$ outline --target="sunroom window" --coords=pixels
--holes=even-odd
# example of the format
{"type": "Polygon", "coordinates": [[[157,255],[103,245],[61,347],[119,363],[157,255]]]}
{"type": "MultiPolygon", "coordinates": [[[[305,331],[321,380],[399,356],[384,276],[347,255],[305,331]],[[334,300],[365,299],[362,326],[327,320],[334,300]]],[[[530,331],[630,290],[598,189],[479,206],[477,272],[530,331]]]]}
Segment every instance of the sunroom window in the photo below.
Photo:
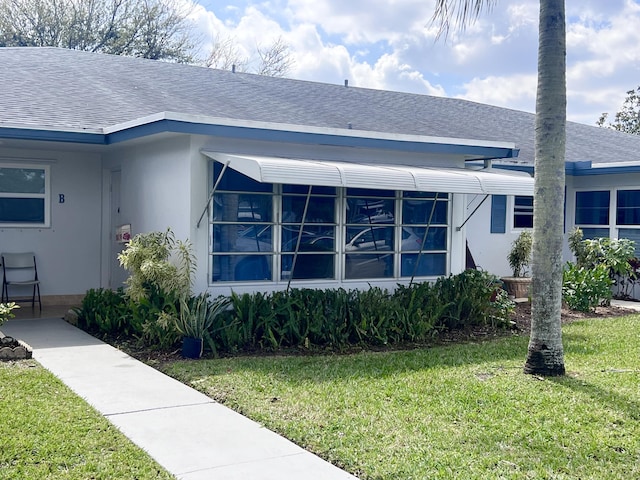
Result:
{"type": "MultiPolygon", "coordinates": [[[[214,282],[245,281],[272,281],[274,253],[273,198],[273,186],[256,182],[232,170],[226,170],[213,199],[212,264],[213,265],[212,278],[214,282]]],[[[217,163],[214,173],[216,177],[222,172],[217,163]]]]}
{"type": "Polygon", "coordinates": [[[281,233],[281,278],[286,280],[290,279],[335,279],[336,257],[336,189],[332,187],[313,187],[293,185],[283,185],[281,216],[282,220],[281,233]]]}
{"type": "MultiPolygon", "coordinates": [[[[259,183],[233,169],[226,169],[213,197],[210,212],[211,231],[210,250],[213,282],[294,282],[304,280],[334,280],[389,279],[405,277],[439,276],[447,273],[447,258],[449,218],[449,194],[422,192],[400,192],[391,190],[259,183]]],[[[214,163],[214,183],[223,171],[219,163],[214,163]]]]}
{"type": "Polygon", "coordinates": [[[345,223],[345,279],[380,278],[389,278],[394,276],[395,196],[395,191],[347,188],[345,223]]]}
{"type": "Polygon", "coordinates": [[[0,227],[49,227],[49,167],[34,165],[0,165],[0,227]]]}
{"type": "Polygon", "coordinates": [[[401,236],[401,277],[446,275],[448,208],[448,195],[443,193],[421,192],[405,192],[403,196],[401,236]]]}

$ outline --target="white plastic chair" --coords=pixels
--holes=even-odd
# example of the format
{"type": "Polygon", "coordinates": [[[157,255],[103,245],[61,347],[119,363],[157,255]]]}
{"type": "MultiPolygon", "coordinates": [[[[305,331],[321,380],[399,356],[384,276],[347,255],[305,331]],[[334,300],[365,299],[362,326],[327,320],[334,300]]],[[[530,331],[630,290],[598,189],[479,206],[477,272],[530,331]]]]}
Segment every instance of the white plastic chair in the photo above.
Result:
{"type": "Polygon", "coordinates": [[[17,302],[24,301],[28,301],[28,299],[9,299],[9,287],[26,287],[30,286],[33,287],[31,301],[33,309],[35,306],[36,294],[40,309],[42,309],[40,294],[40,283],[37,270],[35,254],[31,252],[25,253],[1,253],[1,259],[3,272],[2,295],[1,303],[11,301],[17,302]]]}

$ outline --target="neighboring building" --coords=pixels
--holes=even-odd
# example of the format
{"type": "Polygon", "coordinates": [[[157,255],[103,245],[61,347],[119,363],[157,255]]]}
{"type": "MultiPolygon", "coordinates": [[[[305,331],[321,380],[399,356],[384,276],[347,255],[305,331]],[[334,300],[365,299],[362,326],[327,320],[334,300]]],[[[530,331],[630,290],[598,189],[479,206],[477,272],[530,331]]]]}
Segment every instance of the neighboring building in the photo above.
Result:
{"type": "MultiPolygon", "coordinates": [[[[267,77],[138,59],[51,48],[0,48],[0,80],[4,90],[0,100],[0,252],[34,251],[37,255],[44,304],[77,300],[88,288],[119,287],[126,276],[116,260],[129,234],[172,228],[178,238],[191,240],[198,262],[194,289],[220,293],[280,289],[291,286],[365,288],[372,284],[387,287],[464,270],[467,243],[477,265],[499,274],[507,273],[505,255],[516,232],[530,220],[531,175],[489,166],[529,170],[533,162],[533,115],[460,100],[267,77]],[[477,205],[487,195],[494,196],[473,213],[477,205]]],[[[572,123],[568,126],[567,229],[574,224],[574,210],[589,234],[627,235],[634,232],[635,194],[640,177],[632,164],[640,150],[640,138],[572,123]]]]}

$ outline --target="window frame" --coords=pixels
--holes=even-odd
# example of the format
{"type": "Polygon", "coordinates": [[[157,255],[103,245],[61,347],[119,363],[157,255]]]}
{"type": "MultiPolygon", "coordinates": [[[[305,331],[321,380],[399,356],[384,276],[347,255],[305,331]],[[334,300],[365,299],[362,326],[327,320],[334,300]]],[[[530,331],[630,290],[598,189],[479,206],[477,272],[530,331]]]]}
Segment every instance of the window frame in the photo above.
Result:
{"type": "Polygon", "coordinates": [[[9,228],[50,228],[51,224],[51,170],[50,165],[35,162],[31,163],[5,162],[0,161],[0,168],[5,169],[14,169],[21,170],[25,169],[44,170],[44,193],[16,192],[4,192],[0,191],[0,198],[43,199],[44,218],[43,222],[2,222],[0,219],[0,229],[9,228]]]}

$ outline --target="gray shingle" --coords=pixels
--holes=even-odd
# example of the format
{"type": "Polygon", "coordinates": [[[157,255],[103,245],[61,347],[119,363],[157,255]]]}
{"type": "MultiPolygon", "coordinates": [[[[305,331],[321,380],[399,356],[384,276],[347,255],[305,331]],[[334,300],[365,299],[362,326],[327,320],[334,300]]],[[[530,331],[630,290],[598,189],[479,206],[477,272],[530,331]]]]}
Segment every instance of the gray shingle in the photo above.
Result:
{"type": "MultiPolygon", "coordinates": [[[[200,67],[54,48],[0,48],[0,83],[4,91],[0,98],[0,126],[40,127],[47,129],[84,129],[95,130],[160,112],[174,112],[246,120],[320,127],[346,128],[350,122],[354,130],[515,142],[521,150],[519,162],[533,163],[534,114],[457,99],[342,86],[230,72],[200,67]]],[[[640,137],[582,124],[569,123],[567,129],[567,161],[590,160],[595,163],[640,160],[640,137]]]]}

